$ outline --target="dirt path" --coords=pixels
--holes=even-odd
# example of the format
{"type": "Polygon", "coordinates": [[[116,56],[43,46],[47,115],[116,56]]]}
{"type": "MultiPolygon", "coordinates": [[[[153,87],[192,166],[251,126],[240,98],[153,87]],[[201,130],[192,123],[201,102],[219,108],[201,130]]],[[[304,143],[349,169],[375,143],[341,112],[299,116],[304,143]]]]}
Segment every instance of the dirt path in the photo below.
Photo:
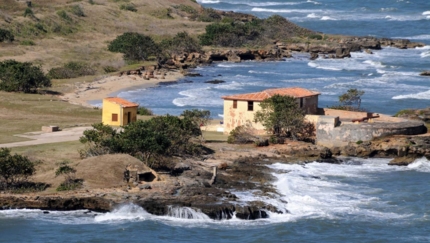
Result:
{"type": "Polygon", "coordinates": [[[34,140],[19,142],[3,144],[0,144],[0,147],[13,148],[11,147],[29,146],[34,145],[54,143],[72,141],[77,141],[82,135],[84,131],[92,127],[75,127],[73,128],[67,128],[61,131],[55,132],[46,133],[42,132],[32,132],[19,135],[15,135],[17,136],[26,138],[34,140]]]}

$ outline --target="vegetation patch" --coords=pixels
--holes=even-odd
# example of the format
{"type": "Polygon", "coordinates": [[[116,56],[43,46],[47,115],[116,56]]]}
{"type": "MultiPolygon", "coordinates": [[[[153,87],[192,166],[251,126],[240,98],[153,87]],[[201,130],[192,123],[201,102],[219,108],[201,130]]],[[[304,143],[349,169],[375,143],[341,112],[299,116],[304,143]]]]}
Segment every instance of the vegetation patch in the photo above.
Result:
{"type": "Polygon", "coordinates": [[[120,4],[120,9],[123,10],[134,12],[137,12],[137,10],[135,6],[131,4],[122,4],[121,6],[120,4]]]}
{"type": "Polygon", "coordinates": [[[0,63],[0,90],[11,92],[19,92],[30,93],[35,92],[38,88],[47,87],[51,87],[51,80],[45,76],[40,66],[35,66],[29,62],[18,62],[14,60],[7,60],[0,63]]]}
{"type": "Polygon", "coordinates": [[[27,46],[33,46],[36,44],[31,40],[24,40],[20,42],[20,45],[27,46]]]}
{"type": "Polygon", "coordinates": [[[0,27],[0,42],[8,41],[9,42],[13,42],[14,40],[14,36],[9,30],[1,29],[0,27]]]}
{"type": "Polygon", "coordinates": [[[160,9],[152,11],[150,14],[155,17],[161,19],[173,19],[172,15],[171,17],[172,11],[172,9],[170,8],[163,8],[165,9],[160,9]]]}
{"type": "Polygon", "coordinates": [[[167,38],[162,40],[160,44],[160,48],[166,56],[170,57],[175,54],[188,53],[197,52],[201,52],[202,48],[198,41],[190,36],[189,36],[187,32],[179,32],[172,38],[167,38]]]}
{"type": "Polygon", "coordinates": [[[109,43],[108,48],[109,51],[123,53],[124,60],[129,61],[141,61],[146,60],[151,55],[159,55],[160,51],[158,46],[151,37],[138,33],[132,32],[128,32],[116,37],[116,39],[109,43]]]}
{"type": "Polygon", "coordinates": [[[79,17],[85,17],[85,14],[81,6],[79,5],[73,5],[70,10],[70,12],[79,17]]]}
{"type": "Polygon", "coordinates": [[[55,173],[56,177],[59,176],[64,176],[64,181],[55,189],[58,191],[64,191],[77,189],[82,187],[83,181],[82,179],[76,179],[75,175],[76,171],[77,170],[69,165],[70,161],[64,160],[58,165],[60,165],[57,169],[55,173]]]}
{"type": "Polygon", "coordinates": [[[12,155],[9,148],[0,148],[0,190],[12,190],[18,192],[26,192],[24,191],[46,188],[45,184],[41,184],[33,183],[29,181],[30,177],[34,175],[36,170],[36,165],[41,161],[31,161],[28,157],[16,154],[12,155]]]}
{"type": "Polygon", "coordinates": [[[137,114],[139,115],[150,116],[154,115],[153,111],[148,108],[141,106],[139,106],[138,109],[137,114]]]}
{"type": "Polygon", "coordinates": [[[48,75],[50,78],[55,79],[66,79],[79,77],[89,75],[94,75],[96,71],[96,70],[87,64],[86,63],[78,62],[72,62],[74,61],[66,63],[63,67],[61,67],[53,68],[49,70],[48,75]]]}

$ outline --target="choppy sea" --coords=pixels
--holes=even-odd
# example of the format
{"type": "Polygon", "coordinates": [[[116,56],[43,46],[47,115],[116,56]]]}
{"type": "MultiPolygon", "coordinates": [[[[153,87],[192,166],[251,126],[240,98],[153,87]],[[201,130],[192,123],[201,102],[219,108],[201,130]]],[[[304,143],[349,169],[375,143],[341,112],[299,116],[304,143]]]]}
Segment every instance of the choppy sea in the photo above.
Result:
{"type": "MultiPolygon", "coordinates": [[[[352,159],[340,165],[313,163],[302,165],[276,164],[272,166],[277,180],[274,184],[278,191],[274,198],[262,198],[288,213],[280,215],[269,213],[270,218],[255,221],[231,220],[214,221],[188,208],[175,208],[169,216],[152,216],[137,206],[130,204],[123,205],[111,213],[101,214],[86,214],[82,211],[44,213],[38,210],[10,210],[0,211],[0,242],[193,242],[430,242],[430,162],[423,157],[406,167],[387,166],[388,159],[352,159]]],[[[266,88],[298,86],[321,92],[320,107],[335,105],[339,96],[351,87],[365,90],[361,106],[371,111],[389,114],[408,108],[422,108],[430,106],[430,78],[419,76],[420,71],[430,70],[430,0],[280,0],[198,0],[203,6],[229,11],[239,11],[253,14],[263,18],[277,13],[304,27],[327,33],[363,36],[402,38],[425,43],[425,47],[405,50],[386,48],[374,51],[373,55],[357,52],[348,59],[319,59],[311,61],[306,54],[295,54],[293,58],[280,62],[216,63],[210,66],[196,68],[203,77],[187,77],[175,84],[122,92],[118,95],[150,108],[157,114],[179,114],[185,109],[195,108],[210,109],[214,118],[222,117],[222,101],[220,96],[238,93],[256,92],[266,88]],[[224,80],[222,84],[209,84],[203,82],[215,79],[224,80]]],[[[242,202],[259,197],[252,192],[235,192],[242,202]]]]}

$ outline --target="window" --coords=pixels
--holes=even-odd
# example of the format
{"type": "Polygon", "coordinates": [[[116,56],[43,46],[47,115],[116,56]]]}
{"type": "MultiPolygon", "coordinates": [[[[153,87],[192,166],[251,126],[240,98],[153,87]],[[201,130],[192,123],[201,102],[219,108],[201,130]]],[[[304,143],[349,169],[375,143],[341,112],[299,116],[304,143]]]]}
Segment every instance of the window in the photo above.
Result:
{"type": "Polygon", "coordinates": [[[112,121],[116,122],[117,120],[118,122],[118,114],[112,114],[112,121]]]}
{"type": "Polygon", "coordinates": [[[303,98],[300,98],[300,108],[302,108],[304,103],[304,102],[303,98]]]}
{"type": "Polygon", "coordinates": [[[237,100],[233,100],[233,108],[236,109],[237,107],[237,100]]]}
{"type": "Polygon", "coordinates": [[[248,101],[248,111],[253,111],[253,101],[248,101]]]}

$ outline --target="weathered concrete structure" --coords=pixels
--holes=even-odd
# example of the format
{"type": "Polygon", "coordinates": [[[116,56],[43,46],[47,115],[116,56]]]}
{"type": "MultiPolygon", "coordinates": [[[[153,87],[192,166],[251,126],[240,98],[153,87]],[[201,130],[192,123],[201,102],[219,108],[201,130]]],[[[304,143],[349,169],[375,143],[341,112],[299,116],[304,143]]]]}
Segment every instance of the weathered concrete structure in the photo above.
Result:
{"type": "Polygon", "coordinates": [[[264,99],[269,98],[276,94],[281,95],[296,97],[297,105],[304,110],[306,114],[317,114],[318,110],[318,97],[320,93],[297,87],[288,88],[270,89],[255,93],[241,94],[221,97],[224,99],[224,133],[228,134],[232,130],[238,126],[244,125],[250,122],[256,130],[264,132],[264,127],[259,123],[254,123],[254,114],[261,109],[260,104],[264,99]]]}
{"type": "MultiPolygon", "coordinates": [[[[370,141],[375,138],[393,135],[413,135],[425,133],[427,130],[423,122],[415,121],[378,114],[368,113],[366,117],[357,117],[357,114],[352,114],[356,112],[342,111],[344,115],[351,115],[348,117],[330,116],[320,115],[315,124],[316,132],[316,144],[328,147],[339,147],[348,145],[351,142],[355,143],[360,142],[370,141]],[[360,120],[360,122],[354,122],[354,120],[360,120]]],[[[337,112],[330,110],[331,114],[335,114],[337,112]]]]}
{"type": "Polygon", "coordinates": [[[118,126],[123,126],[128,124],[137,120],[137,112],[138,104],[131,102],[121,98],[115,97],[110,97],[103,99],[102,116],[102,121],[105,125],[118,126]]]}

